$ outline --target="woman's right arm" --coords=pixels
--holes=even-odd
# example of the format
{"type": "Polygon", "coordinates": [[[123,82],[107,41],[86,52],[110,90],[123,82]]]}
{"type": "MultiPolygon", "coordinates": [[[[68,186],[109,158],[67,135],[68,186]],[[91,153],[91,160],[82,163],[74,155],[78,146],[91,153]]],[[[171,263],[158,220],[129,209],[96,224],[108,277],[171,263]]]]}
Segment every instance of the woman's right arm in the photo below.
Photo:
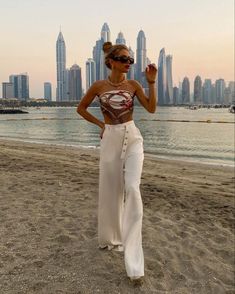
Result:
{"type": "Polygon", "coordinates": [[[81,100],[77,107],[77,113],[81,115],[82,117],[88,121],[97,125],[102,129],[103,129],[105,124],[87,111],[87,109],[97,95],[98,93],[98,89],[100,85],[100,82],[95,82],[88,90],[84,97],[81,100]]]}

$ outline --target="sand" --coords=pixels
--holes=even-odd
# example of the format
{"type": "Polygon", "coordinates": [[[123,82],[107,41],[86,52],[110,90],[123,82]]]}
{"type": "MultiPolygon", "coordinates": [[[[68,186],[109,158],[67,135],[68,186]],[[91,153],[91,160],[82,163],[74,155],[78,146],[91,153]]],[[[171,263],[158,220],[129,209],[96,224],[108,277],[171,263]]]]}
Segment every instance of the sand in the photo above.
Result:
{"type": "Polygon", "coordinates": [[[234,172],[232,168],[179,161],[159,159],[146,155],[143,170],[141,189],[144,206],[143,235],[143,245],[145,257],[145,279],[142,287],[134,288],[126,276],[122,252],[102,251],[97,248],[97,203],[99,151],[78,149],[73,147],[53,146],[4,140],[0,140],[0,293],[69,293],[125,293],[216,293],[235,293],[234,280],[234,172]]]}

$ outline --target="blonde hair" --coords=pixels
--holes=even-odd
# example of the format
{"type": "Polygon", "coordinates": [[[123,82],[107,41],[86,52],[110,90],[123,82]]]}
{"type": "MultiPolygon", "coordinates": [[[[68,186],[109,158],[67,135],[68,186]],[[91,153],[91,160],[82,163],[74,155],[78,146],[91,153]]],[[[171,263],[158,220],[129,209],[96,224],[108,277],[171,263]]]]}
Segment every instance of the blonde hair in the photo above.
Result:
{"type": "Polygon", "coordinates": [[[126,45],[122,44],[112,45],[112,43],[110,42],[105,42],[103,45],[103,51],[105,55],[105,65],[110,69],[111,69],[111,65],[109,61],[109,59],[111,59],[117,56],[117,55],[121,50],[125,50],[129,51],[128,47],[126,45]]]}

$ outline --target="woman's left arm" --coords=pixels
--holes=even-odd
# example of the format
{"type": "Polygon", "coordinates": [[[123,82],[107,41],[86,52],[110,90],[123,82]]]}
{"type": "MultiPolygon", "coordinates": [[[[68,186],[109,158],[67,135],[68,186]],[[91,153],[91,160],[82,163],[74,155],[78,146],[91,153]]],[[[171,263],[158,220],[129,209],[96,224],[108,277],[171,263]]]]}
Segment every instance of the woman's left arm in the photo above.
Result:
{"type": "Polygon", "coordinates": [[[136,81],[132,81],[134,82],[135,89],[135,93],[138,99],[141,104],[148,112],[153,113],[156,111],[157,97],[156,84],[155,86],[156,81],[157,69],[155,65],[153,64],[151,64],[147,66],[145,71],[146,79],[148,83],[149,88],[149,92],[148,96],[146,96],[141,85],[136,81]]]}

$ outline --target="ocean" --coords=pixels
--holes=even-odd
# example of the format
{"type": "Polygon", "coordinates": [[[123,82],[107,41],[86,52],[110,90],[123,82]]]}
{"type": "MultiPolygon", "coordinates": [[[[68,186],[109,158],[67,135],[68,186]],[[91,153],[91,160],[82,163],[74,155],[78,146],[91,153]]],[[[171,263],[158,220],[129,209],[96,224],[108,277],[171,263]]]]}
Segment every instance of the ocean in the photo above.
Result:
{"type": "MultiPolygon", "coordinates": [[[[140,130],[144,139],[144,152],[157,157],[180,160],[193,161],[212,164],[234,166],[234,114],[228,112],[228,108],[201,108],[193,110],[182,107],[158,107],[156,113],[153,114],[149,113],[141,107],[135,107],[134,114],[134,119],[137,126],[140,130]]],[[[76,146],[86,148],[99,148],[100,142],[99,134],[100,130],[97,126],[90,123],[81,118],[76,112],[76,107],[42,107],[40,108],[27,108],[28,114],[9,114],[0,115],[0,138],[19,140],[30,142],[76,146]]],[[[99,108],[89,108],[90,112],[102,120],[102,116],[99,108]]]]}

